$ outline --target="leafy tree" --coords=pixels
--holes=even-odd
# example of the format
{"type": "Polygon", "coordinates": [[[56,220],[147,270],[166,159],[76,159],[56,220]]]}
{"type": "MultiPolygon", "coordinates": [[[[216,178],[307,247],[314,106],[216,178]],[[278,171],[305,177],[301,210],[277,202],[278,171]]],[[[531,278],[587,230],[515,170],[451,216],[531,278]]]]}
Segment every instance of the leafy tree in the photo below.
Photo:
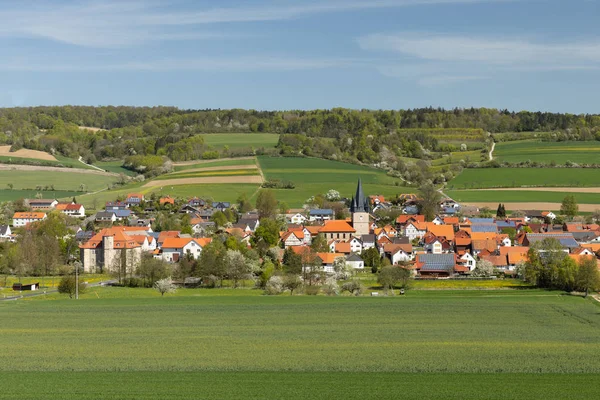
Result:
{"type": "Polygon", "coordinates": [[[595,256],[591,256],[587,257],[582,257],[575,277],[575,285],[577,290],[584,291],[586,298],[590,290],[596,290],[600,289],[600,272],[598,268],[598,262],[595,256]]]}
{"type": "Polygon", "coordinates": [[[227,250],[224,257],[224,263],[226,274],[231,281],[233,286],[233,288],[237,288],[240,281],[249,278],[251,270],[249,263],[240,251],[234,250],[227,250]]]}
{"type": "Polygon", "coordinates": [[[281,200],[278,204],[279,214],[284,215],[289,211],[289,207],[287,203],[282,201],[281,200]]]}
{"type": "Polygon", "coordinates": [[[434,219],[439,210],[439,205],[441,201],[441,194],[435,187],[432,183],[428,182],[419,187],[419,212],[425,216],[426,220],[430,221],[434,219]]]}
{"type": "Polygon", "coordinates": [[[80,280],[78,285],[76,281],[76,277],[72,275],[69,275],[62,277],[59,283],[58,288],[58,292],[62,294],[68,294],[71,300],[75,294],[77,290],[77,285],[78,287],[79,285],[78,292],[81,294],[85,292],[87,287],[85,283],[80,280]]]}
{"type": "Polygon", "coordinates": [[[302,274],[302,256],[294,252],[290,246],[284,251],[283,258],[283,264],[285,269],[288,273],[297,274],[302,274]]]}
{"type": "Polygon", "coordinates": [[[342,285],[342,291],[347,291],[351,294],[355,295],[356,296],[360,296],[364,290],[364,286],[362,284],[359,280],[353,280],[348,282],[347,282],[342,285]]]}
{"type": "Polygon", "coordinates": [[[162,279],[155,282],[153,286],[155,290],[159,292],[163,297],[165,293],[175,293],[177,290],[177,286],[173,284],[172,279],[169,277],[162,279]]]}
{"type": "Polygon", "coordinates": [[[277,211],[277,201],[274,194],[271,190],[265,189],[261,189],[257,195],[256,206],[259,216],[259,218],[275,218],[277,211]]]}
{"type": "Polygon", "coordinates": [[[330,250],[324,235],[323,234],[319,234],[314,238],[313,238],[310,246],[313,252],[318,253],[326,253],[330,250]]]}
{"type": "Polygon", "coordinates": [[[497,218],[506,218],[506,213],[505,206],[501,203],[500,203],[497,210],[496,215],[497,218]]]}
{"type": "Polygon", "coordinates": [[[392,296],[394,287],[401,281],[401,288],[407,288],[409,285],[411,274],[410,270],[399,266],[385,266],[380,270],[377,280],[379,284],[381,284],[385,291],[391,290],[392,296]]]}
{"type": "Polygon", "coordinates": [[[554,238],[547,238],[542,241],[534,243],[531,247],[528,253],[528,260],[525,265],[524,272],[524,276],[525,280],[539,287],[545,288],[560,289],[568,291],[572,291],[575,285],[575,275],[577,271],[577,266],[574,260],[565,253],[559,241],[554,238]]]}
{"type": "Polygon", "coordinates": [[[144,280],[146,286],[150,287],[158,280],[164,279],[171,276],[171,269],[170,265],[163,260],[154,258],[151,254],[144,254],[141,260],[136,272],[139,277],[144,280]]]}
{"type": "Polygon", "coordinates": [[[214,277],[218,283],[222,286],[222,282],[226,274],[224,259],[224,257],[226,250],[223,244],[218,240],[214,240],[203,248],[198,265],[199,265],[198,272],[205,282],[209,282],[211,277],[214,277]]]}
{"type": "Polygon", "coordinates": [[[294,291],[302,286],[302,281],[297,274],[286,274],[283,279],[283,287],[288,290],[290,290],[290,295],[294,295],[293,294],[294,291]]]}
{"type": "Polygon", "coordinates": [[[258,277],[258,286],[263,289],[266,287],[267,283],[275,273],[275,266],[272,261],[266,259],[261,267],[260,273],[258,277]]]}
{"type": "Polygon", "coordinates": [[[229,222],[227,218],[223,212],[221,211],[215,211],[211,217],[212,221],[219,227],[224,227],[229,222]]]}
{"type": "Polygon", "coordinates": [[[237,202],[238,207],[238,211],[242,213],[246,213],[252,210],[252,205],[250,201],[248,200],[247,195],[246,193],[242,193],[238,198],[236,202],[237,202]]]}
{"type": "Polygon", "coordinates": [[[271,218],[261,218],[259,225],[254,234],[251,240],[255,245],[261,241],[265,243],[267,247],[271,247],[276,246],[279,242],[280,237],[279,236],[280,227],[278,222],[271,218]]]}
{"type": "Polygon", "coordinates": [[[374,246],[365,250],[361,253],[361,257],[364,261],[366,266],[371,267],[372,272],[375,273],[381,268],[381,256],[379,252],[374,246]]]}
{"type": "Polygon", "coordinates": [[[568,195],[564,197],[564,198],[561,205],[561,213],[566,216],[571,218],[577,215],[579,210],[578,204],[574,195],[568,195]]]}

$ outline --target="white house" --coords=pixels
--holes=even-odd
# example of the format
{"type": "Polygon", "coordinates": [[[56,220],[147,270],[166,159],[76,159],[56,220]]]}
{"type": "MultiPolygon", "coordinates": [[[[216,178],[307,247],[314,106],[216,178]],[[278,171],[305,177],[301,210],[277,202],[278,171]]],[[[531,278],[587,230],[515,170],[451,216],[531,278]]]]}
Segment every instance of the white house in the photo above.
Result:
{"type": "Polygon", "coordinates": [[[60,211],[63,213],[69,216],[77,218],[84,218],[85,216],[85,209],[83,205],[79,204],[68,204],[60,211]]]}
{"type": "Polygon", "coordinates": [[[208,238],[199,239],[187,238],[181,238],[169,237],[164,240],[161,250],[162,259],[168,262],[177,262],[188,255],[197,260],[201,256],[202,249],[206,244],[210,243],[212,239],[208,238]]]}
{"type": "Polygon", "coordinates": [[[5,240],[11,240],[13,239],[12,234],[12,232],[9,225],[0,225],[0,239],[5,240]]]}
{"type": "Polygon", "coordinates": [[[406,225],[405,230],[405,236],[409,238],[411,241],[417,238],[422,239],[425,234],[426,234],[427,230],[426,225],[421,223],[415,222],[411,222],[406,225]]]}
{"type": "Polygon", "coordinates": [[[511,247],[512,245],[511,239],[508,237],[504,237],[501,242],[501,246],[507,247],[511,247]]]}
{"type": "Polygon", "coordinates": [[[292,231],[291,232],[287,232],[282,236],[281,240],[283,241],[284,245],[286,248],[292,246],[300,246],[305,244],[303,233],[304,232],[292,231]],[[301,236],[303,237],[298,237],[301,236]]]}
{"type": "Polygon", "coordinates": [[[13,216],[13,227],[21,227],[25,226],[30,223],[35,222],[41,221],[47,218],[46,213],[42,212],[16,212],[13,216]]]}
{"type": "Polygon", "coordinates": [[[346,259],[346,264],[351,266],[353,269],[358,270],[363,270],[364,268],[364,260],[361,258],[356,254],[350,254],[346,259]]]}
{"type": "Polygon", "coordinates": [[[361,241],[355,237],[349,241],[350,245],[350,249],[352,253],[361,253],[363,249],[363,246],[361,241]]]}
{"type": "Polygon", "coordinates": [[[442,217],[438,216],[437,216],[433,219],[432,223],[436,225],[444,225],[445,223],[442,217]]]}
{"type": "Polygon", "coordinates": [[[297,213],[290,216],[289,219],[292,224],[302,225],[306,222],[307,218],[302,214],[301,213],[297,213]]]}
{"type": "Polygon", "coordinates": [[[476,261],[474,257],[469,253],[467,252],[458,259],[459,263],[464,265],[469,268],[470,272],[471,271],[476,267],[476,261]]]}

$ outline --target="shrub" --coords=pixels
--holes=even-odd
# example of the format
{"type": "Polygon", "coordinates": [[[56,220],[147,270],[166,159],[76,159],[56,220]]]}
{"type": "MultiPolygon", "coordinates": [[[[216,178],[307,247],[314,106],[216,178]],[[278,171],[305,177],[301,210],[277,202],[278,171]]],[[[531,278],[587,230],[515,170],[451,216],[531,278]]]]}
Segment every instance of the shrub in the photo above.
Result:
{"type": "Polygon", "coordinates": [[[283,279],[279,276],[272,276],[268,281],[265,288],[265,294],[270,295],[277,295],[282,293],[284,289],[283,283],[283,279]]]}
{"type": "Polygon", "coordinates": [[[307,295],[316,295],[320,292],[321,288],[320,286],[314,285],[304,286],[304,293],[307,295]]]}
{"type": "Polygon", "coordinates": [[[362,293],[364,289],[362,283],[358,280],[353,280],[348,282],[347,282],[342,285],[342,291],[347,291],[351,294],[355,295],[356,296],[360,296],[362,293]]]}

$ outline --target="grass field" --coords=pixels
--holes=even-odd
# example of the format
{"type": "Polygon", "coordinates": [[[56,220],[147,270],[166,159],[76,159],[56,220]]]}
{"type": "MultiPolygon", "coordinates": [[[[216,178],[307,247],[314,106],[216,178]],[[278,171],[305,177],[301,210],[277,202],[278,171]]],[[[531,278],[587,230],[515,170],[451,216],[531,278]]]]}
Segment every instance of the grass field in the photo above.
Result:
{"type": "Polygon", "coordinates": [[[234,170],[227,170],[193,171],[185,171],[172,173],[158,176],[155,180],[163,180],[184,178],[205,177],[233,176],[255,175],[259,175],[258,169],[238,169],[234,170]]]}
{"type": "Polygon", "coordinates": [[[204,140],[206,145],[210,146],[217,149],[221,149],[225,146],[229,146],[230,149],[241,148],[247,148],[251,147],[256,148],[274,148],[278,142],[279,138],[279,134],[259,133],[223,133],[221,134],[204,134],[200,135],[204,140]]]}
{"type": "Polygon", "coordinates": [[[81,301],[45,299],[0,303],[1,318],[11,324],[0,324],[0,368],[3,385],[0,398],[19,393],[19,398],[88,398],[109,397],[114,399],[151,398],[387,398],[452,399],[593,398],[600,385],[600,307],[593,300],[536,290],[472,291],[408,291],[406,295],[391,298],[303,296],[257,296],[255,290],[227,290],[232,295],[202,295],[210,290],[180,290],[178,294],[161,298],[158,293],[143,289],[99,288],[81,301]],[[135,292],[135,296],[120,295],[135,292]]]}
{"type": "Polygon", "coordinates": [[[109,172],[112,172],[120,174],[124,174],[130,176],[134,176],[138,175],[136,172],[122,167],[124,161],[118,160],[119,161],[96,162],[94,165],[109,172]]]}
{"type": "Polygon", "coordinates": [[[481,190],[452,190],[444,192],[456,201],[472,202],[546,202],[561,203],[564,198],[567,194],[575,196],[578,203],[583,204],[598,204],[600,209],[600,194],[596,193],[571,193],[544,191],[511,190],[507,191],[481,190]]]}
{"type": "Polygon", "coordinates": [[[75,191],[40,191],[40,192],[33,190],[16,190],[0,189],[0,202],[8,201],[12,201],[24,198],[35,198],[38,193],[40,193],[44,199],[48,199],[71,198],[76,196],[80,196],[84,193],[75,191]]]}
{"type": "Polygon", "coordinates": [[[394,196],[401,193],[412,193],[416,189],[399,186],[395,183],[402,184],[401,180],[387,176],[385,172],[377,169],[339,162],[313,158],[281,158],[259,157],[259,162],[266,179],[288,180],[295,184],[295,189],[287,190],[275,190],[276,197],[281,201],[285,201],[291,207],[301,207],[307,198],[320,193],[324,194],[331,189],[338,190],[342,196],[349,198],[355,193],[357,181],[361,177],[366,195],[373,195],[378,194],[386,196],[394,196]]]}
{"type": "Polygon", "coordinates": [[[74,172],[65,169],[65,172],[43,171],[30,171],[4,170],[0,171],[0,188],[6,188],[9,183],[14,185],[14,189],[33,189],[37,186],[45,186],[54,185],[56,190],[77,191],[82,183],[87,191],[99,190],[105,188],[110,184],[116,181],[116,178],[112,176],[92,175],[74,172]]]}
{"type": "Polygon", "coordinates": [[[450,190],[463,189],[493,188],[496,187],[524,187],[528,186],[549,187],[565,187],[569,186],[580,187],[591,187],[600,185],[600,169],[545,168],[483,168],[481,169],[466,169],[447,185],[450,190]]]}
{"type": "Polygon", "coordinates": [[[231,159],[223,160],[209,161],[194,163],[184,164],[186,165],[176,164],[174,166],[174,170],[175,172],[193,169],[212,167],[232,166],[243,165],[256,165],[256,158],[242,158],[240,159],[231,159]]]}
{"type": "Polygon", "coordinates": [[[600,163],[600,142],[596,141],[582,142],[544,142],[537,140],[520,141],[497,143],[493,154],[494,158],[501,162],[504,161],[514,163],[530,160],[531,161],[549,163],[553,161],[557,164],[564,164],[568,161],[584,164],[585,163],[589,164],[600,163]]]}

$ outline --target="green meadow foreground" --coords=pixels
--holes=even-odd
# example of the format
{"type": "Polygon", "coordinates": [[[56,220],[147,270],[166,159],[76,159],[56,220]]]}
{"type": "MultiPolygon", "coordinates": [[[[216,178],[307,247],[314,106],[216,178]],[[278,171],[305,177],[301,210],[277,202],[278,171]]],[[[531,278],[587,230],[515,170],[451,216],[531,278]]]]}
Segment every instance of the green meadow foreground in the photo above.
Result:
{"type": "Polygon", "coordinates": [[[500,399],[543,398],[548,399],[593,398],[600,386],[600,305],[592,300],[539,290],[408,291],[406,296],[385,297],[263,296],[256,290],[233,290],[187,289],[163,298],[149,289],[93,288],[81,301],[71,301],[55,295],[22,301],[0,302],[0,368],[3,386],[0,397],[34,399],[61,398],[163,399],[176,398],[339,398],[500,399]]]}

